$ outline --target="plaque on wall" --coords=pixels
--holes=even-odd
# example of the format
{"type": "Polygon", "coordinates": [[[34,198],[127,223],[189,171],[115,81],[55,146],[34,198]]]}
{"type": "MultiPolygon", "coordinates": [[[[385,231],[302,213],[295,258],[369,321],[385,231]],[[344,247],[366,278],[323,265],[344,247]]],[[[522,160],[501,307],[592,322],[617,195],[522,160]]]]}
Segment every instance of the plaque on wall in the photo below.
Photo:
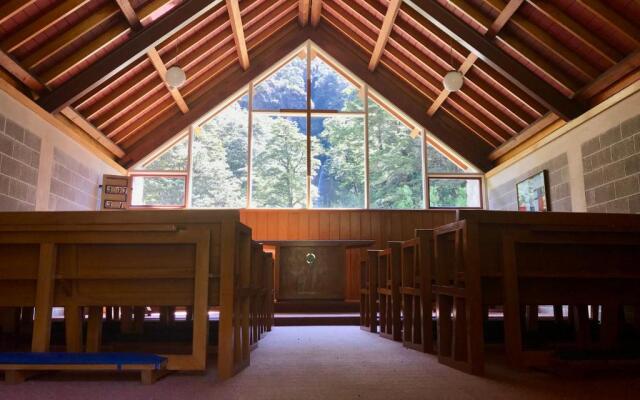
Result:
{"type": "Polygon", "coordinates": [[[102,210],[123,210],[128,208],[129,195],[130,191],[129,187],[130,183],[128,176],[105,175],[103,177],[101,202],[102,206],[102,210]]]}

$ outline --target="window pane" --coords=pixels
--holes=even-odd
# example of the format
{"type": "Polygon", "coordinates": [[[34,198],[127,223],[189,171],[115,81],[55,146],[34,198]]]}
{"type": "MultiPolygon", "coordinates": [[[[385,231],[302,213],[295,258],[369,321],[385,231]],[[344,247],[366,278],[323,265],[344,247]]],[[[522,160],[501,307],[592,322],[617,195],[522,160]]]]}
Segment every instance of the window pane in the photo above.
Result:
{"type": "Polygon", "coordinates": [[[480,179],[459,179],[437,178],[429,178],[429,199],[430,207],[439,208],[437,207],[450,208],[481,208],[481,202],[480,179]]]}
{"type": "Polygon", "coordinates": [[[358,88],[318,57],[314,57],[311,62],[311,93],[312,109],[347,111],[363,111],[363,103],[360,97],[360,92],[358,88]]]}
{"type": "Polygon", "coordinates": [[[359,117],[330,117],[324,118],[314,117],[312,121],[312,143],[311,148],[313,173],[312,178],[312,187],[317,189],[312,198],[313,207],[324,208],[364,208],[364,165],[365,161],[364,152],[364,119],[359,117]]]}
{"type": "Polygon", "coordinates": [[[427,143],[427,171],[430,173],[463,173],[466,171],[461,168],[433,146],[429,143],[427,143]]]}
{"type": "Polygon", "coordinates": [[[424,207],[421,135],[412,137],[411,130],[373,100],[369,99],[368,107],[369,119],[369,184],[370,208],[410,209],[424,207]]]}
{"type": "Polygon", "coordinates": [[[185,192],[185,177],[175,177],[140,176],[134,176],[132,183],[132,206],[181,206],[184,204],[185,192]]]}
{"type": "Polygon", "coordinates": [[[254,90],[254,100],[253,107],[256,109],[269,110],[292,109],[306,109],[306,58],[296,56],[289,62],[275,72],[269,77],[257,85],[254,90]]]}
{"type": "Polygon", "coordinates": [[[186,171],[188,167],[188,137],[187,135],[150,162],[144,165],[140,168],[141,170],[160,171],[186,171]]]}
{"type": "Polygon", "coordinates": [[[191,205],[196,208],[237,208],[246,207],[247,162],[248,118],[247,101],[249,96],[245,96],[230,105],[212,119],[195,129],[193,141],[193,161],[191,205]]]}
{"type": "MultiPolygon", "coordinates": [[[[306,117],[279,117],[253,115],[252,183],[252,206],[268,208],[304,208],[306,204],[306,117]]],[[[312,187],[312,195],[317,195],[317,188],[312,187]]]]}

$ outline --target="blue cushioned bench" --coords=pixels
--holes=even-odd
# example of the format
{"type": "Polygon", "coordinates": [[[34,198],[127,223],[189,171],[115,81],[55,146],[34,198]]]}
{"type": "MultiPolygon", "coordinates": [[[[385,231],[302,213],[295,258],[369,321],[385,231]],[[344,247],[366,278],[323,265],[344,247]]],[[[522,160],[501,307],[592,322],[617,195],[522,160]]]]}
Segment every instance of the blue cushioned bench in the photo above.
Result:
{"type": "Polygon", "coordinates": [[[10,383],[18,383],[23,381],[29,376],[39,371],[82,370],[127,370],[140,371],[142,384],[151,384],[166,373],[167,358],[156,354],[142,353],[109,352],[101,353],[78,353],[46,352],[42,353],[30,352],[12,352],[10,353],[0,353],[0,370],[5,370],[5,382],[10,383]]]}

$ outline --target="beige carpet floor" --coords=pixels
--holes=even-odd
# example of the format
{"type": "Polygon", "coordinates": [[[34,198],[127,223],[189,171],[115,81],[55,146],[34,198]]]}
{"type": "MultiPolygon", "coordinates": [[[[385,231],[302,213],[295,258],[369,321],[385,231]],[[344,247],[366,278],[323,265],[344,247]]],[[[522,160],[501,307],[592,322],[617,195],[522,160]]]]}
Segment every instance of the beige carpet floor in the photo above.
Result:
{"type": "Polygon", "coordinates": [[[625,371],[583,378],[570,378],[534,371],[510,371],[497,362],[489,364],[485,378],[465,374],[439,364],[435,357],[404,348],[399,344],[362,331],[357,327],[279,327],[267,335],[251,355],[251,366],[232,379],[222,382],[216,379],[215,369],[211,368],[205,375],[173,374],[150,386],[140,385],[136,375],[118,374],[48,374],[14,387],[0,382],[0,400],[29,400],[40,399],[71,400],[75,399],[102,400],[156,399],[225,400],[295,399],[300,400],[329,399],[397,400],[406,399],[640,399],[640,378],[637,373],[625,371]]]}

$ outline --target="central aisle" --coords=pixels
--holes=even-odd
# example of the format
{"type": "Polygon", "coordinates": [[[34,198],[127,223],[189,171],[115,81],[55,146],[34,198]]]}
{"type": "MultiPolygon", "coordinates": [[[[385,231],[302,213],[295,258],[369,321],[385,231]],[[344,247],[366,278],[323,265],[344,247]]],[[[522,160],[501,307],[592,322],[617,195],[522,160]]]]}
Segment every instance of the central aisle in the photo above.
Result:
{"type": "Polygon", "coordinates": [[[224,382],[216,382],[214,370],[209,370],[206,375],[171,375],[151,386],[141,386],[137,377],[93,375],[79,377],[64,374],[50,375],[16,386],[0,385],[0,398],[4,400],[23,399],[89,399],[94,400],[163,399],[214,400],[249,399],[293,399],[297,400],[334,399],[392,400],[413,399],[544,399],[562,398],[601,399],[632,398],[631,393],[640,393],[640,378],[567,379],[536,372],[515,372],[493,366],[488,367],[488,377],[481,378],[465,374],[439,364],[435,357],[404,348],[400,344],[350,326],[312,327],[279,327],[268,333],[251,356],[251,366],[232,379],[224,382]]]}

